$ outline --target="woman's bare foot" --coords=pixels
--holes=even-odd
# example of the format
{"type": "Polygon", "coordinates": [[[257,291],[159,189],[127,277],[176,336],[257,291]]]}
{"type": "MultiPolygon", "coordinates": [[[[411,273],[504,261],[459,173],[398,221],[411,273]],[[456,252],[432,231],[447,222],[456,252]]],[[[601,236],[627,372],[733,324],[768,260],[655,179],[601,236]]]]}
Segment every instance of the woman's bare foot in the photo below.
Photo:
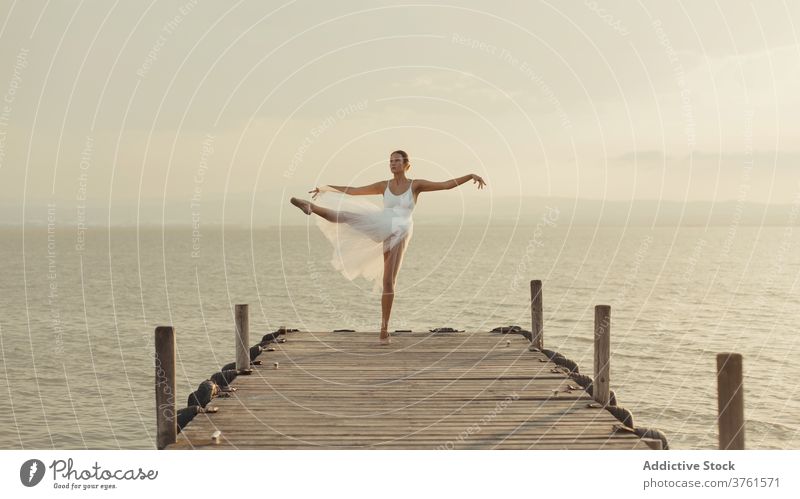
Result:
{"type": "Polygon", "coordinates": [[[307,201],[292,197],[290,200],[291,203],[301,209],[305,214],[310,215],[312,211],[311,208],[311,203],[307,201]]]}
{"type": "Polygon", "coordinates": [[[382,330],[379,337],[380,341],[380,344],[383,345],[389,344],[391,343],[391,339],[390,335],[388,331],[382,330]]]}

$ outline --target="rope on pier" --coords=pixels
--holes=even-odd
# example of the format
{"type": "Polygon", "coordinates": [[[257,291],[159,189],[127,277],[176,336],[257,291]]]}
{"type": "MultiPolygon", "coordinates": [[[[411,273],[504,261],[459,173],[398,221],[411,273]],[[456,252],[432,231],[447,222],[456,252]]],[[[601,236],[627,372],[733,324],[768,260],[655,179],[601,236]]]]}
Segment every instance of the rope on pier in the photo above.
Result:
{"type": "Polygon", "coordinates": [[[662,431],[655,429],[649,429],[640,427],[634,429],[636,435],[642,438],[646,438],[650,439],[659,440],[662,442],[662,450],[668,450],[669,448],[666,435],[662,431]]]}
{"type": "Polygon", "coordinates": [[[196,391],[191,393],[188,398],[187,406],[199,406],[203,408],[216,396],[219,394],[219,388],[217,384],[208,379],[202,382],[201,382],[196,391]]]}
{"type": "MultiPolygon", "coordinates": [[[[631,429],[641,438],[648,438],[661,440],[663,450],[669,450],[669,447],[666,435],[660,430],[635,426],[633,416],[631,411],[623,407],[618,405],[616,395],[614,390],[610,390],[609,404],[604,408],[626,427],[631,429]]],[[[591,377],[585,375],[574,373],[569,373],[569,376],[577,383],[582,386],[589,396],[593,396],[593,381],[591,377]]]]}
{"type": "MultiPolygon", "coordinates": [[[[577,373],[573,373],[569,376],[580,385],[588,395],[593,396],[593,382],[591,378],[587,376],[578,374],[577,373]]],[[[617,401],[615,391],[610,389],[609,404],[611,406],[617,406],[617,401]]]]}
{"type": "Polygon", "coordinates": [[[551,361],[557,365],[565,368],[571,373],[579,373],[579,368],[577,363],[557,352],[551,350],[543,349],[541,352],[547,356],[551,361]]]}
{"type": "Polygon", "coordinates": [[[235,369],[228,369],[216,373],[212,375],[209,379],[213,382],[217,384],[221,390],[231,389],[230,385],[234,379],[239,375],[239,371],[235,369]]]}
{"type": "MultiPolygon", "coordinates": [[[[609,404],[604,408],[626,427],[634,431],[636,435],[642,438],[661,440],[663,449],[668,451],[669,447],[666,435],[660,430],[634,426],[633,416],[630,410],[617,405],[617,400],[615,392],[610,390],[609,404]]],[[[539,351],[555,364],[561,367],[568,376],[583,388],[586,393],[593,397],[593,379],[589,376],[580,373],[578,364],[572,360],[555,351],[544,349],[540,350],[531,346],[529,351],[539,351]]],[[[520,334],[531,340],[531,333],[518,326],[502,326],[494,328],[491,332],[520,334]]]]}
{"type": "MultiPolygon", "coordinates": [[[[640,427],[636,427],[634,423],[632,412],[625,408],[618,405],[616,395],[614,391],[610,390],[609,404],[604,408],[626,427],[632,429],[641,438],[651,438],[661,440],[663,450],[669,450],[668,442],[665,434],[659,430],[640,427]]],[[[575,372],[571,372],[567,374],[577,383],[591,396],[593,396],[593,381],[591,377],[575,372]]]]}
{"type": "Polygon", "coordinates": [[[211,413],[216,412],[216,408],[203,408],[197,405],[193,405],[177,410],[177,433],[181,432],[182,428],[186,426],[191,421],[192,421],[197,414],[206,413],[211,413]]]}
{"type": "MultiPolygon", "coordinates": [[[[200,383],[197,390],[190,394],[187,401],[187,407],[177,410],[177,426],[178,434],[198,413],[215,412],[206,409],[207,404],[215,397],[230,395],[226,392],[236,390],[230,385],[240,373],[236,368],[236,362],[223,365],[219,372],[213,374],[207,379],[200,383]]],[[[263,352],[268,350],[269,343],[286,341],[281,336],[289,332],[297,332],[299,329],[289,329],[282,327],[274,332],[265,334],[259,343],[250,347],[249,352],[250,364],[258,364],[257,357],[263,352]]]]}
{"type": "Polygon", "coordinates": [[[198,413],[199,406],[191,406],[184,408],[177,410],[177,428],[178,434],[198,413]]]}
{"type": "Polygon", "coordinates": [[[510,334],[520,334],[526,338],[530,341],[532,341],[532,333],[524,329],[517,325],[510,326],[499,326],[489,331],[493,333],[510,334]]]}
{"type": "Polygon", "coordinates": [[[591,395],[592,378],[588,376],[580,374],[576,370],[570,377],[575,381],[591,395]]]}
{"type": "Polygon", "coordinates": [[[613,415],[622,423],[627,427],[631,428],[635,428],[631,411],[620,406],[612,405],[610,404],[605,408],[613,415]]]}
{"type": "Polygon", "coordinates": [[[263,336],[259,344],[260,346],[265,347],[268,343],[277,342],[277,341],[281,335],[285,335],[288,332],[297,332],[299,329],[293,329],[279,328],[278,330],[272,333],[268,333],[263,336]]]}

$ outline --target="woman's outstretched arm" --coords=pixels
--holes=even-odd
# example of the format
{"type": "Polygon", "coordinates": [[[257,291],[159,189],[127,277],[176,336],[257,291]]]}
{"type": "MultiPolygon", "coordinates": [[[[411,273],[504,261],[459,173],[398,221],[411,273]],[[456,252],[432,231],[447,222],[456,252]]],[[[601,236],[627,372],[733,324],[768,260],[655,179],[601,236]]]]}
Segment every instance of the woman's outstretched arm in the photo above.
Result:
{"type": "Polygon", "coordinates": [[[313,194],[312,198],[315,198],[320,192],[331,191],[336,191],[352,195],[365,195],[382,194],[385,187],[385,181],[379,181],[369,185],[360,187],[337,186],[329,185],[314,189],[308,192],[313,194]]]}
{"type": "Polygon", "coordinates": [[[436,182],[419,179],[414,179],[414,186],[420,192],[443,190],[448,190],[458,186],[470,180],[474,180],[480,190],[486,183],[481,177],[475,174],[469,174],[458,178],[440,182],[436,182]]]}

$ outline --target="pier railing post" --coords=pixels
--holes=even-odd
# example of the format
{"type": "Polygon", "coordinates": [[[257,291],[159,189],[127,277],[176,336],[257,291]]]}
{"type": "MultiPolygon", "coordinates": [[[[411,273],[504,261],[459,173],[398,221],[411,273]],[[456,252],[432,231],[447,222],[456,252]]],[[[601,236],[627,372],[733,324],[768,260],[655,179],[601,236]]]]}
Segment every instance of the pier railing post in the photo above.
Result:
{"type": "Polygon", "coordinates": [[[174,328],[170,326],[160,326],[155,328],[155,387],[157,431],[156,438],[157,449],[163,449],[168,445],[175,443],[177,438],[177,428],[175,396],[176,391],[175,362],[176,354],[174,328]]]}
{"type": "Polygon", "coordinates": [[[543,350],[543,317],[542,294],[542,280],[530,280],[531,304],[531,312],[532,326],[531,331],[532,337],[531,342],[533,347],[539,350],[543,350]]]}
{"type": "Polygon", "coordinates": [[[249,337],[249,313],[247,304],[237,304],[235,307],[235,315],[236,369],[246,372],[250,372],[249,337]]]}
{"type": "Polygon", "coordinates": [[[719,353],[716,358],[718,381],[718,415],[719,437],[719,450],[745,450],[744,403],[743,392],[742,355],[737,353],[719,353]]]}
{"type": "Polygon", "coordinates": [[[595,309],[594,332],[594,376],[592,392],[595,401],[605,406],[610,402],[610,332],[611,328],[610,315],[610,306],[606,305],[597,305],[595,309]]]}

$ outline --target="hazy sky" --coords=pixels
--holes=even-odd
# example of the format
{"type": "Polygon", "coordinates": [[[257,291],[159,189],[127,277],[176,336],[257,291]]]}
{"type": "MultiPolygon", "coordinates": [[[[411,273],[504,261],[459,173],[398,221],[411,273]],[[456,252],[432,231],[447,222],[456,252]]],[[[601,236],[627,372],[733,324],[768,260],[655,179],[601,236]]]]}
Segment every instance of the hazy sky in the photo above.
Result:
{"type": "MultiPolygon", "coordinates": [[[[165,200],[188,207],[192,197],[209,207],[224,195],[268,206],[322,184],[361,185],[388,177],[388,153],[400,147],[410,153],[413,165],[408,177],[441,180],[474,172],[484,176],[491,188],[481,196],[531,195],[618,200],[644,199],[791,203],[800,194],[800,5],[796,2],[579,2],[460,1],[411,4],[389,1],[285,2],[2,1],[0,11],[0,199],[7,219],[24,198],[36,204],[53,198],[66,213],[85,199],[92,208],[165,200]]],[[[439,199],[479,195],[471,183],[439,199]]]]}

